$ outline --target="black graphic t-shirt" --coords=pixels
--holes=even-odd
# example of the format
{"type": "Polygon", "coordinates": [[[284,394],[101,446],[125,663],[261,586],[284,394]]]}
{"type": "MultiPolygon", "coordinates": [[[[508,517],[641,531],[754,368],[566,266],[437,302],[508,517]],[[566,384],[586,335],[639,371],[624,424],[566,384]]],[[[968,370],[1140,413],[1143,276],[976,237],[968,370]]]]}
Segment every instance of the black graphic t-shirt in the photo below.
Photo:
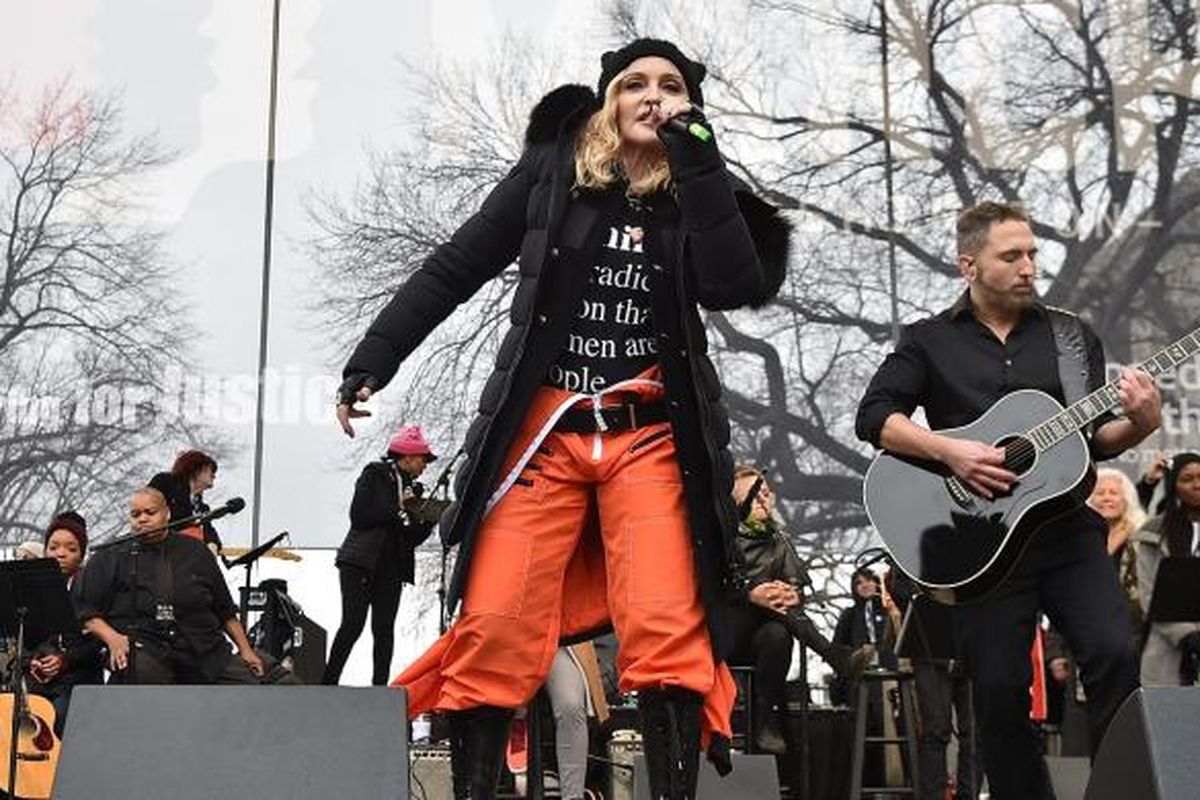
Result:
{"type": "Polygon", "coordinates": [[[608,220],[609,234],[598,249],[587,287],[574,318],[568,340],[547,373],[545,383],[565,390],[592,394],[621,381],[634,377],[657,362],[658,358],[651,318],[650,269],[644,254],[642,220],[650,215],[638,211],[631,202],[608,220]]]}

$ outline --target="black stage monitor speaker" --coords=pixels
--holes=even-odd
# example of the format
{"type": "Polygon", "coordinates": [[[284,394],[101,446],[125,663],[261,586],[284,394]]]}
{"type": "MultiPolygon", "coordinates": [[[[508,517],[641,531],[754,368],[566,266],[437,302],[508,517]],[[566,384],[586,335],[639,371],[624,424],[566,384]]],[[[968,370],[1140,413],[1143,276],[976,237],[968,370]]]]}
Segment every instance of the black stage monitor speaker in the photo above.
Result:
{"type": "Polygon", "coordinates": [[[1200,791],[1200,698],[1200,690],[1194,687],[1143,688],[1130,696],[1114,715],[1094,761],[1084,800],[1194,800],[1200,791]]]}
{"type": "Polygon", "coordinates": [[[207,800],[218,797],[278,798],[408,798],[406,699],[402,690],[381,687],[363,688],[308,686],[80,686],[74,690],[53,792],[56,800],[103,800],[132,797],[207,800]]]}
{"type": "Polygon", "coordinates": [[[327,636],[325,629],[307,617],[302,617],[299,621],[301,641],[293,656],[293,672],[301,683],[316,685],[321,683],[326,664],[327,636]]]}

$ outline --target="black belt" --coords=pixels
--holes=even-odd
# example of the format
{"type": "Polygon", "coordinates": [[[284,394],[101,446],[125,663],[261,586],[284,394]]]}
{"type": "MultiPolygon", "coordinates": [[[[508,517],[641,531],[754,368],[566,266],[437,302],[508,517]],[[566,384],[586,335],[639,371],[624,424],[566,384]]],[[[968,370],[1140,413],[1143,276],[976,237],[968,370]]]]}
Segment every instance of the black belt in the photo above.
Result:
{"type": "Polygon", "coordinates": [[[594,433],[598,431],[617,432],[632,430],[668,420],[667,407],[663,401],[641,404],[629,403],[601,408],[598,412],[604,423],[603,429],[597,425],[596,410],[588,408],[572,408],[562,415],[554,427],[554,431],[570,433],[594,433]]]}

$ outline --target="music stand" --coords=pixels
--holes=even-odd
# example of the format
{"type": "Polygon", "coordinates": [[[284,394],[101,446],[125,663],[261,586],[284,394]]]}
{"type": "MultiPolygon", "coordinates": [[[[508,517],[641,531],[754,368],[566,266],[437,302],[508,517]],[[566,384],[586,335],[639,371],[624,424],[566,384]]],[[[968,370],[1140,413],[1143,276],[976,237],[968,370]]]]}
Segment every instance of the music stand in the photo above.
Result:
{"type": "Polygon", "coordinates": [[[288,531],[284,531],[271,539],[231,561],[227,560],[222,555],[222,560],[227,570],[244,565],[246,569],[244,590],[240,599],[240,621],[244,629],[248,626],[249,596],[251,588],[251,571],[255,562],[282,540],[290,535],[288,531]]]}
{"type": "Polygon", "coordinates": [[[0,632],[17,638],[17,651],[13,669],[13,710],[10,721],[9,784],[7,796],[16,798],[18,740],[21,710],[24,706],[23,663],[26,635],[39,642],[56,635],[69,635],[81,629],[66,589],[66,579],[55,559],[41,559],[0,562],[0,632]]]}
{"type": "Polygon", "coordinates": [[[1160,562],[1154,581],[1154,589],[1147,615],[1147,623],[1158,622],[1200,622],[1200,558],[1168,557],[1160,562]]]}

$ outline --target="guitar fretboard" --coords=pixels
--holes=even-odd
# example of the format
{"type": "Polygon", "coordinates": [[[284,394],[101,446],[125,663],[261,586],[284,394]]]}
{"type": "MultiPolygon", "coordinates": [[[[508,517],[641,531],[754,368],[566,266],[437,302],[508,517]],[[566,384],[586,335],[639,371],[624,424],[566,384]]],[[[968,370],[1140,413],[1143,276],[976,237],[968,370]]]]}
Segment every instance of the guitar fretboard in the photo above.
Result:
{"type": "MultiPolygon", "coordinates": [[[[1119,405],[1117,381],[1114,380],[1091,393],[1053,417],[1030,430],[1025,436],[1039,451],[1048,449],[1119,405]]],[[[1173,369],[1200,350],[1200,329],[1196,329],[1156,353],[1137,366],[1154,378],[1173,369]]]]}

